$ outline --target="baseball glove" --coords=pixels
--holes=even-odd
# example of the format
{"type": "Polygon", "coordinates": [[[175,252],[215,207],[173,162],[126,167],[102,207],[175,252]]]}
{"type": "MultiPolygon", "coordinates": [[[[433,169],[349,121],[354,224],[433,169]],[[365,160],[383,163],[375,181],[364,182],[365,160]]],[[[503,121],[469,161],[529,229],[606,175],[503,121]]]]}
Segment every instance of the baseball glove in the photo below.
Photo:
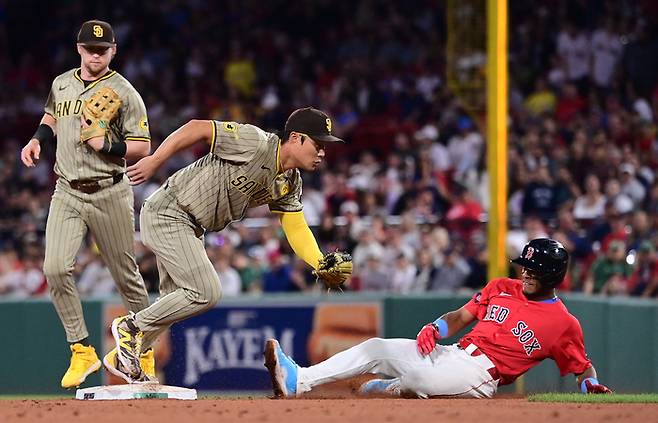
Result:
{"type": "Polygon", "coordinates": [[[325,284],[329,289],[337,289],[341,290],[342,286],[349,281],[352,273],[353,265],[351,255],[343,252],[335,251],[326,254],[320,259],[318,269],[314,273],[318,278],[323,280],[325,284]]]}
{"type": "Polygon", "coordinates": [[[82,109],[82,116],[88,126],[81,127],[81,142],[85,142],[90,139],[96,137],[105,136],[110,124],[117,116],[122,103],[117,93],[111,87],[102,87],[87,100],[84,103],[82,109]]]}

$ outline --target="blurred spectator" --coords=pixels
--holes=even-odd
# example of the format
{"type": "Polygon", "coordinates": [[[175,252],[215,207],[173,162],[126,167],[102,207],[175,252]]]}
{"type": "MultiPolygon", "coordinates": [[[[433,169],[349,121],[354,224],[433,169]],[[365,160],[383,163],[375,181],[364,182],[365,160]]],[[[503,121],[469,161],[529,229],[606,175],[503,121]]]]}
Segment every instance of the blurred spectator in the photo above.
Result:
{"type": "Polygon", "coordinates": [[[113,278],[103,260],[96,244],[94,243],[86,257],[79,257],[79,264],[83,269],[77,284],[78,290],[81,296],[107,296],[116,293],[116,285],[113,278]]]}
{"type": "Polygon", "coordinates": [[[391,290],[396,293],[405,294],[410,293],[413,287],[416,274],[416,267],[404,253],[400,253],[394,263],[391,278],[391,290]]]}
{"type": "Polygon", "coordinates": [[[273,250],[268,253],[269,268],[263,274],[263,291],[267,293],[286,292],[304,290],[305,287],[294,273],[291,264],[285,262],[284,256],[277,250],[273,250]]]}
{"type": "Polygon", "coordinates": [[[416,273],[409,292],[422,292],[427,291],[436,274],[437,269],[434,263],[434,259],[430,251],[424,249],[420,249],[416,258],[416,273]]]}
{"type": "Polygon", "coordinates": [[[646,212],[642,210],[638,210],[632,215],[630,227],[630,232],[628,240],[629,250],[638,250],[644,241],[650,242],[653,234],[651,228],[648,216],[646,212]]]}
{"type": "Polygon", "coordinates": [[[619,167],[620,175],[620,183],[621,193],[627,195],[632,200],[635,205],[641,204],[644,199],[646,192],[646,188],[637,180],[635,173],[635,166],[629,163],[624,163],[619,167]]]}
{"type": "Polygon", "coordinates": [[[610,245],[606,254],[596,259],[584,284],[583,291],[587,294],[602,294],[615,295],[625,292],[626,283],[628,278],[631,274],[632,268],[626,261],[626,246],[623,241],[615,240],[610,245]]]}
{"type": "Polygon", "coordinates": [[[623,45],[620,40],[620,36],[616,32],[615,27],[615,23],[612,18],[606,18],[603,27],[598,28],[593,32],[591,40],[592,68],[592,78],[594,83],[599,90],[600,94],[605,95],[608,91],[623,51],[623,45]]]}
{"type": "Polygon", "coordinates": [[[486,246],[481,246],[477,251],[475,256],[469,259],[468,263],[470,270],[469,274],[463,284],[464,288],[468,288],[476,291],[485,286],[488,280],[488,252],[486,246]]]}
{"type": "Polygon", "coordinates": [[[628,295],[649,297],[658,296],[658,259],[656,255],[655,247],[651,241],[646,240],[641,243],[637,251],[636,258],[635,268],[628,281],[627,288],[628,295]]]}
{"type": "Polygon", "coordinates": [[[241,291],[244,292],[260,292],[262,283],[261,278],[264,270],[259,266],[247,255],[241,252],[237,252],[233,258],[233,266],[238,273],[240,279],[242,284],[241,291]]]}
{"type": "Polygon", "coordinates": [[[42,265],[42,260],[38,257],[26,257],[21,263],[14,252],[0,254],[0,294],[10,295],[14,297],[22,298],[39,295],[43,294],[47,292],[45,278],[41,269],[42,265]]]}
{"type": "Polygon", "coordinates": [[[362,291],[385,291],[390,289],[391,281],[390,279],[391,275],[381,261],[379,256],[375,254],[369,254],[366,258],[366,262],[359,272],[360,287],[362,291]]]}
{"type": "Polygon", "coordinates": [[[539,116],[545,113],[553,113],[556,106],[557,99],[553,91],[549,89],[545,79],[539,76],[535,83],[535,90],[527,98],[525,102],[525,107],[533,116],[539,116]]]}
{"type": "Polygon", "coordinates": [[[228,257],[220,256],[214,263],[220,281],[222,296],[225,297],[229,297],[238,296],[242,290],[242,282],[239,273],[231,266],[228,257]]]}
{"type": "Polygon", "coordinates": [[[478,133],[472,120],[468,117],[463,116],[458,119],[457,126],[459,132],[452,137],[448,143],[448,153],[455,172],[454,178],[459,181],[469,170],[473,169],[477,166],[484,143],[482,136],[478,133]]]}
{"type": "Polygon", "coordinates": [[[621,192],[621,187],[619,182],[616,178],[611,178],[606,182],[605,189],[605,196],[608,202],[612,203],[616,209],[619,213],[624,214],[631,212],[634,208],[634,204],[632,199],[627,195],[621,192]]]}
{"type": "Polygon", "coordinates": [[[589,76],[590,69],[591,51],[590,44],[588,38],[582,29],[578,28],[574,22],[567,21],[563,30],[558,33],[557,38],[557,51],[565,65],[566,75],[569,81],[578,83],[582,89],[586,88],[589,76]]]}
{"type": "Polygon", "coordinates": [[[446,221],[446,226],[451,230],[456,232],[462,240],[470,240],[474,232],[481,228],[481,222],[484,212],[483,208],[479,203],[471,194],[467,188],[457,182],[455,185],[455,200],[450,208],[447,212],[445,217],[446,221]]]}
{"type": "Polygon", "coordinates": [[[430,286],[430,290],[435,291],[455,291],[462,287],[470,271],[468,264],[460,254],[457,248],[453,247],[450,247],[445,251],[443,263],[439,266],[430,286]]]}
{"type": "Polygon", "coordinates": [[[591,221],[603,215],[605,207],[606,199],[602,193],[599,178],[593,174],[589,174],[585,180],[585,193],[575,200],[573,214],[576,219],[587,220],[591,221]]]}
{"type": "Polygon", "coordinates": [[[544,220],[550,220],[555,218],[557,210],[557,198],[554,183],[546,163],[538,165],[538,169],[534,172],[532,172],[530,182],[526,186],[523,194],[522,211],[524,215],[535,215],[544,220]]]}
{"type": "Polygon", "coordinates": [[[578,223],[575,219],[572,211],[567,207],[563,207],[558,214],[558,223],[556,231],[556,234],[561,233],[565,239],[560,240],[571,254],[572,260],[577,260],[587,258],[592,252],[591,242],[587,237],[583,230],[579,227],[578,223]]]}
{"type": "Polygon", "coordinates": [[[567,125],[577,118],[580,113],[584,111],[587,105],[586,101],[578,92],[576,85],[567,82],[562,88],[556,109],[556,119],[559,124],[563,125],[567,125]]]}

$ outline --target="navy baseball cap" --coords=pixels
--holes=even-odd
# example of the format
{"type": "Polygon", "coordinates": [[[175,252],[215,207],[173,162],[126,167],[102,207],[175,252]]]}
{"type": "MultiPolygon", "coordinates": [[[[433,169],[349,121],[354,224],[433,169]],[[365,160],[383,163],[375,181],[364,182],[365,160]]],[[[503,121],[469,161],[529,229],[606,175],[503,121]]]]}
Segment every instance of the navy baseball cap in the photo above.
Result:
{"type": "Polygon", "coordinates": [[[104,21],[96,20],[91,20],[83,23],[77,37],[77,43],[87,46],[111,47],[115,45],[115,39],[114,32],[110,24],[104,21]]]}
{"type": "Polygon", "coordinates": [[[291,113],[285,125],[284,133],[289,134],[294,131],[307,135],[314,140],[322,142],[343,142],[345,141],[331,134],[332,128],[332,122],[326,113],[311,107],[307,107],[298,109],[291,113]]]}

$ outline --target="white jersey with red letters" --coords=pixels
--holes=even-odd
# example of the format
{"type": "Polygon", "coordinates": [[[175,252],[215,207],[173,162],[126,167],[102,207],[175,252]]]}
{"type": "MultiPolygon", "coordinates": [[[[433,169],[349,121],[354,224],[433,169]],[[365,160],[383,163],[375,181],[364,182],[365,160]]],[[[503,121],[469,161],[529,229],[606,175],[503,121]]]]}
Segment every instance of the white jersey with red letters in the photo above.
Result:
{"type": "Polygon", "coordinates": [[[464,307],[479,320],[473,329],[460,340],[459,344],[463,346],[474,344],[494,363],[501,376],[501,385],[508,384],[546,358],[554,359],[562,376],[571,373],[580,374],[592,365],[586,355],[581,326],[576,318],[570,314],[565,306],[559,298],[543,301],[529,301],[522,292],[522,281],[513,279],[501,278],[490,281],[483,290],[475,295],[464,307]]]}

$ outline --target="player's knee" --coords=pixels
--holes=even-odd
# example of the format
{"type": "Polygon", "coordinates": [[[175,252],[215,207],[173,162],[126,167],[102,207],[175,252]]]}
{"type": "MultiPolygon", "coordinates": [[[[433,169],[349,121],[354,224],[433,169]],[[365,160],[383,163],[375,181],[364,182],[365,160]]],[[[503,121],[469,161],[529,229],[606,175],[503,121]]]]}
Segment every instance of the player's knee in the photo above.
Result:
{"type": "Polygon", "coordinates": [[[206,291],[208,291],[207,298],[208,305],[211,307],[217,304],[221,298],[221,287],[219,284],[215,284],[206,291]]]}
{"type": "Polygon", "coordinates": [[[221,289],[219,284],[208,284],[201,289],[197,291],[188,290],[187,293],[195,302],[201,304],[206,308],[210,308],[216,305],[219,301],[221,297],[221,289]]]}
{"type": "Polygon", "coordinates": [[[380,355],[382,351],[386,346],[386,341],[385,339],[374,337],[376,338],[371,338],[363,342],[363,346],[366,351],[371,352],[375,355],[380,355]]]}
{"type": "Polygon", "coordinates": [[[73,267],[71,266],[68,267],[59,261],[46,258],[43,265],[43,269],[44,275],[47,279],[50,286],[58,285],[58,282],[63,280],[68,277],[72,276],[73,272],[73,267]]]}

